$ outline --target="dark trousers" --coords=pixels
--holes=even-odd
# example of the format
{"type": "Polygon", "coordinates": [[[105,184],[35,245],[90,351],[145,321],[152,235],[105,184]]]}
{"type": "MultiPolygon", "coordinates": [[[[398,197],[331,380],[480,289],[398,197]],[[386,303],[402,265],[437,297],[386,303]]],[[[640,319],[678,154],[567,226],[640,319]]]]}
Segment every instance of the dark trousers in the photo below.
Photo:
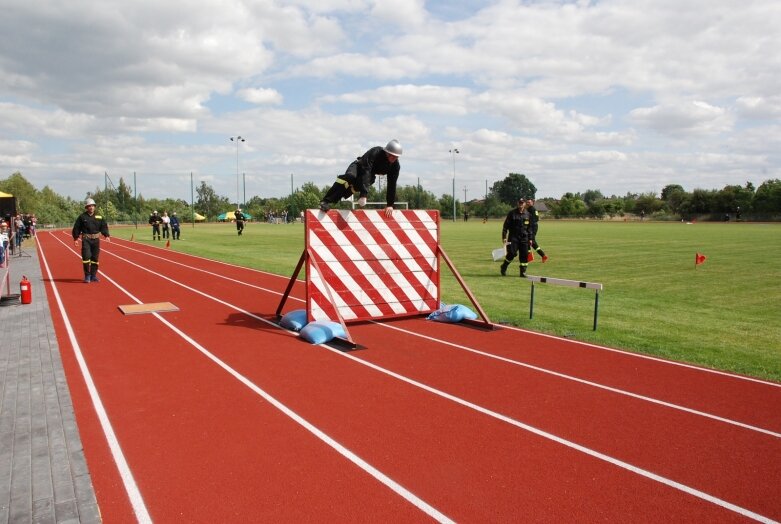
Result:
{"type": "Polygon", "coordinates": [[[173,239],[177,240],[178,239],[180,238],[180,230],[179,226],[172,226],[172,233],[173,239]]]}
{"type": "Polygon", "coordinates": [[[509,264],[516,256],[519,256],[519,263],[523,266],[529,265],[528,264],[529,241],[527,237],[509,237],[509,245],[507,245],[507,253],[505,261],[509,264]]]}
{"type": "Polygon", "coordinates": [[[152,225],[153,241],[155,238],[160,239],[160,226],[161,225],[157,224],[152,225]]]}
{"type": "Polygon", "coordinates": [[[349,180],[347,180],[341,176],[337,177],[337,180],[327,192],[323,198],[323,201],[332,204],[338,203],[341,199],[350,197],[353,193],[352,187],[349,180]]]}
{"type": "Polygon", "coordinates": [[[84,275],[96,276],[98,269],[98,262],[100,251],[100,239],[90,239],[82,237],[82,243],[81,250],[84,275]]]}

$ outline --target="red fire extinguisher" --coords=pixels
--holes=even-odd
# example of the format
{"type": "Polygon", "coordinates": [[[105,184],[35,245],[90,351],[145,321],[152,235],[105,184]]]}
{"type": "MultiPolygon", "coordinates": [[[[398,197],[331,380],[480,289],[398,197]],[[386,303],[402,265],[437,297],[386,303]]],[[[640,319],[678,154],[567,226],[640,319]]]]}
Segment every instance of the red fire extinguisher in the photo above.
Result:
{"type": "Polygon", "coordinates": [[[31,282],[27,280],[26,276],[23,276],[20,285],[20,295],[22,304],[30,304],[32,301],[32,295],[31,282]]]}

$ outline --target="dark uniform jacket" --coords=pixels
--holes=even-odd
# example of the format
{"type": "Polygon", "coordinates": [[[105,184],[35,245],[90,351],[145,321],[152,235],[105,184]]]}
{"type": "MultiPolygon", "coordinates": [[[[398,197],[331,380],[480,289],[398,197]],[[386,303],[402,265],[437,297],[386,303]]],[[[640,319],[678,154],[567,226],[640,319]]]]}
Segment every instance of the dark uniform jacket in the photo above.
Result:
{"type": "Polygon", "coordinates": [[[161,216],[157,214],[151,214],[148,223],[153,226],[158,225],[158,226],[163,223],[163,220],[161,216]]]}
{"type": "Polygon", "coordinates": [[[339,177],[348,181],[355,191],[359,192],[360,197],[368,196],[369,187],[374,183],[377,175],[387,175],[387,190],[386,201],[388,207],[392,207],[396,197],[396,185],[400,170],[400,164],[398,158],[394,163],[390,163],[383,148],[378,146],[370,149],[363,155],[350,164],[345,174],[339,177]]]}
{"type": "Polygon", "coordinates": [[[537,233],[539,225],[539,213],[534,206],[530,206],[526,208],[526,209],[530,216],[530,222],[531,220],[530,229],[530,238],[534,238],[537,233]]]}
{"type": "Polygon", "coordinates": [[[503,238],[522,240],[528,240],[531,236],[531,218],[529,212],[525,210],[522,212],[515,208],[509,212],[503,224],[502,237],[503,238]]]}
{"type": "Polygon", "coordinates": [[[72,230],[72,236],[75,242],[82,234],[89,235],[102,234],[103,236],[108,237],[109,233],[107,224],[100,215],[91,215],[85,211],[77,218],[72,230]]]}

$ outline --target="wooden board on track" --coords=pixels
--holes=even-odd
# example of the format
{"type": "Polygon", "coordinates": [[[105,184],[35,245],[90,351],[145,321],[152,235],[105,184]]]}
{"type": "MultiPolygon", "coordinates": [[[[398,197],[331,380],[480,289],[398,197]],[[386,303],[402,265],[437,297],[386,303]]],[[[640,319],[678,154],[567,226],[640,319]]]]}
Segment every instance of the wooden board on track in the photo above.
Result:
{"type": "Polygon", "coordinates": [[[170,302],[159,302],[157,303],[140,304],[120,305],[119,308],[125,315],[159,312],[179,311],[179,308],[170,302]]]}

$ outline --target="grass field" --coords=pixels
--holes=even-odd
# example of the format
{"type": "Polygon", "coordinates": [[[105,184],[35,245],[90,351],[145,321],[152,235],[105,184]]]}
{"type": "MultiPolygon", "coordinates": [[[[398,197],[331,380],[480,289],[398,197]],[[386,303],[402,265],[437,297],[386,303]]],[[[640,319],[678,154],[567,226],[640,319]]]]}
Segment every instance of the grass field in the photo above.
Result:
{"type": "MultiPolygon", "coordinates": [[[[441,244],[493,322],[510,324],[533,330],[763,378],[781,381],[781,224],[557,221],[542,221],[537,239],[550,258],[545,265],[538,258],[530,265],[528,274],[602,283],[605,289],[600,294],[598,329],[593,332],[594,290],[544,285],[535,286],[534,318],[529,320],[530,282],[518,277],[517,261],[513,263],[506,278],[499,275],[499,264],[491,261],[490,252],[501,245],[501,221],[441,222],[441,244]],[[706,254],[707,262],[694,268],[695,252],[706,254]]],[[[304,225],[249,224],[240,238],[232,224],[183,225],[181,241],[172,242],[172,249],[290,276],[304,248],[304,225]]],[[[443,302],[470,304],[445,265],[442,271],[443,302]]],[[[149,226],[134,228],[113,228],[113,235],[152,244],[149,226]]]]}

